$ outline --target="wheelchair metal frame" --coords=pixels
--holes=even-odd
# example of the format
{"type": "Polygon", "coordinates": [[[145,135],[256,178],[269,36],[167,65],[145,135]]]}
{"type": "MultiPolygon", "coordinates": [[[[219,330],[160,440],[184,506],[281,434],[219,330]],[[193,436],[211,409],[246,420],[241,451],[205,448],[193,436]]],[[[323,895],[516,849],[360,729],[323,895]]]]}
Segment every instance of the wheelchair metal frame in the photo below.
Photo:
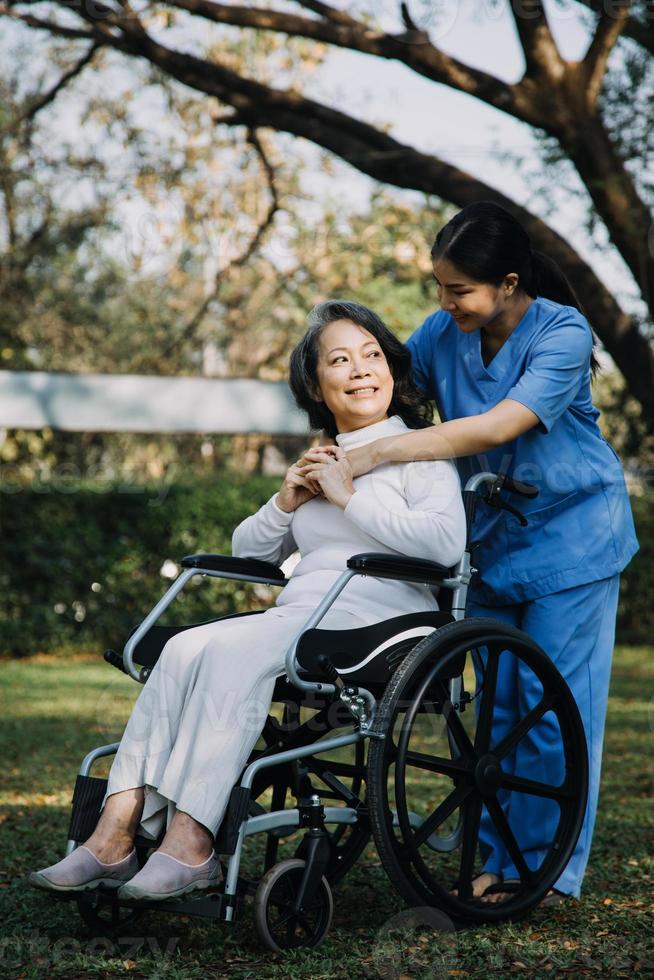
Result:
{"type": "MultiPolygon", "coordinates": [[[[246,768],[238,785],[244,790],[250,791],[256,774],[263,768],[275,766],[356,743],[366,738],[384,738],[384,734],[374,731],[376,699],[370,691],[360,687],[351,695],[345,685],[304,680],[299,673],[296,652],[300,638],[306,631],[316,627],[352,578],[356,575],[372,573],[348,568],[339,577],[295,637],[286,654],[285,668],[288,681],[299,690],[335,696],[349,708],[357,727],[355,731],[257,759],[246,768]]],[[[257,833],[266,833],[283,828],[293,829],[301,826],[300,811],[298,807],[245,817],[240,826],[235,848],[229,859],[223,895],[215,902],[212,917],[232,921],[235,914],[241,855],[245,838],[257,833]]],[[[134,662],[134,654],[138,644],[192,577],[198,575],[282,586],[289,581],[200,567],[184,569],[130,637],[123,650],[123,665],[125,672],[140,683],[146,682],[149,671],[137,667],[134,662]]],[[[468,530],[465,550],[451,577],[438,580],[439,587],[452,590],[451,612],[454,620],[464,620],[468,588],[474,569],[471,564],[471,547],[470,536],[477,492],[485,483],[494,486],[498,492],[505,478],[490,472],[483,472],[469,479],[463,492],[468,530]]],[[[324,824],[356,824],[359,817],[353,807],[324,807],[324,824]]],[[[121,743],[116,742],[95,748],[85,756],[78,772],[80,776],[88,776],[92,766],[97,760],[115,753],[121,743]]],[[[449,681],[452,701],[458,700],[463,678],[456,677],[449,681]]],[[[163,909],[161,903],[139,903],[141,907],[174,912],[182,910],[182,903],[163,909]]],[[[457,833],[455,829],[451,842],[444,838],[433,847],[437,850],[447,850],[455,841],[457,833]]],[[[68,840],[65,853],[71,853],[78,845],[75,840],[68,840]]],[[[189,915],[193,902],[183,902],[183,911],[189,915]]],[[[196,904],[203,904],[205,911],[195,913],[207,916],[207,903],[196,899],[196,904]]],[[[384,577],[402,580],[402,574],[390,574],[384,577]]],[[[120,902],[128,907],[132,902],[120,902]]],[[[416,814],[416,825],[421,822],[416,814]]]]}

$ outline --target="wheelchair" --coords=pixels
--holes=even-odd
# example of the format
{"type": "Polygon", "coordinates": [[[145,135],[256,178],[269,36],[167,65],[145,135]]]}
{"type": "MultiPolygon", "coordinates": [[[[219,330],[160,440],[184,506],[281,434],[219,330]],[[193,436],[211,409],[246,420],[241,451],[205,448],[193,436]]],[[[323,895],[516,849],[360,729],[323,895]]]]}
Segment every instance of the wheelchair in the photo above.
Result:
{"type": "MultiPolygon", "coordinates": [[[[485,471],[468,480],[463,493],[467,527],[466,550],[456,567],[449,569],[428,560],[382,554],[355,554],[286,652],[285,674],[276,681],[271,709],[260,738],[231,796],[214,845],[223,862],[223,883],[210,892],[157,902],[118,900],[114,892],[98,890],[52,896],[76,901],[82,918],[94,933],[117,935],[148,910],[233,922],[249,903],[257,934],[266,948],[277,951],[319,945],[327,936],[333,913],[332,889],[354,865],[372,837],[383,868],[402,898],[412,906],[437,908],[458,928],[520,918],[536,907],[562,873],[576,845],[586,809],[588,773],[586,740],[579,712],[567,685],[546,654],[524,632],[491,618],[465,618],[466,596],[472,573],[472,528],[480,497],[487,506],[509,510],[524,524],[526,519],[501,493],[536,497],[537,488],[485,471]],[[425,584],[439,591],[439,611],[410,613],[355,630],[320,630],[322,617],[356,574],[425,584]],[[488,904],[473,895],[473,881],[488,853],[483,827],[491,823],[517,872],[501,901],[488,904]],[[519,820],[523,799],[534,797],[554,815],[547,833],[519,820]],[[509,719],[498,681],[506,670],[520,676],[520,692],[509,719]],[[557,748],[556,771],[544,771],[531,743],[535,732],[557,748]],[[259,847],[245,874],[243,855],[256,840],[259,847]]],[[[170,636],[191,626],[158,626],[158,619],[193,575],[280,586],[287,581],[281,569],[266,561],[196,553],[183,559],[180,575],[129,638],[121,655],[106,650],[106,661],[144,684],[170,636]]],[[[96,825],[108,781],[90,774],[96,761],[117,752],[118,742],[89,751],[80,766],[74,790],[66,855],[89,837],[96,825]]],[[[160,842],[136,835],[135,843],[140,867],[160,842]]]]}

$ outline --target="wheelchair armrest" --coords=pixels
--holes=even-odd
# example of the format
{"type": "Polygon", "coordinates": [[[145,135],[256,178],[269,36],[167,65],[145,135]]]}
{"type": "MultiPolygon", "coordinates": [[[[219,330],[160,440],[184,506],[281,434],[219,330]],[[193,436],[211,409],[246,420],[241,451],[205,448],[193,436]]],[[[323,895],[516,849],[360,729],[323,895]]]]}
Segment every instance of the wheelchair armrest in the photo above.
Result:
{"type": "Polygon", "coordinates": [[[385,578],[424,583],[434,585],[441,584],[443,580],[450,577],[454,574],[454,570],[428,560],[409,557],[404,558],[381,553],[366,553],[353,556],[347,561],[347,567],[354,571],[380,578],[385,578]]]}
{"type": "Polygon", "coordinates": [[[180,565],[184,568],[191,568],[206,569],[211,571],[230,572],[240,576],[251,576],[257,579],[265,579],[271,582],[286,583],[286,578],[280,568],[272,563],[252,558],[241,558],[223,555],[198,553],[183,558],[180,565]]]}

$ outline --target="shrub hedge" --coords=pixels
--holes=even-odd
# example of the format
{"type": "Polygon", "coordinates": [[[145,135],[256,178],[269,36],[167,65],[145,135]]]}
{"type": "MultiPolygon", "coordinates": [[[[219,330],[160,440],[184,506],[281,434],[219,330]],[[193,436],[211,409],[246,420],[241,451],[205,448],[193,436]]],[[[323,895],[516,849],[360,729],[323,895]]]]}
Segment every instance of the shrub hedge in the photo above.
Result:
{"type": "MultiPolygon", "coordinates": [[[[183,556],[200,551],[230,554],[232,528],[267,499],[280,481],[264,477],[243,480],[225,475],[210,483],[198,481],[192,485],[102,487],[78,486],[73,493],[21,491],[0,496],[0,654],[16,656],[73,645],[79,648],[123,648],[126,637],[170,584],[164,563],[179,562],[183,556]]],[[[168,612],[168,622],[198,622],[256,604],[252,588],[236,582],[197,579],[193,579],[168,612]]]]}
{"type": "MultiPolygon", "coordinates": [[[[75,492],[22,490],[0,496],[0,656],[18,656],[70,646],[82,649],[121,648],[131,628],[140,621],[169,584],[164,563],[177,563],[184,555],[202,550],[229,554],[232,530],[240,520],[258,508],[278,486],[279,478],[258,477],[245,480],[225,474],[215,480],[158,487],[75,487],[75,492]]],[[[642,550],[623,574],[617,633],[622,642],[651,643],[654,630],[654,494],[631,500],[642,550]]],[[[261,589],[234,582],[197,579],[178,597],[168,614],[167,621],[194,622],[260,605],[265,598],[261,589]]]]}

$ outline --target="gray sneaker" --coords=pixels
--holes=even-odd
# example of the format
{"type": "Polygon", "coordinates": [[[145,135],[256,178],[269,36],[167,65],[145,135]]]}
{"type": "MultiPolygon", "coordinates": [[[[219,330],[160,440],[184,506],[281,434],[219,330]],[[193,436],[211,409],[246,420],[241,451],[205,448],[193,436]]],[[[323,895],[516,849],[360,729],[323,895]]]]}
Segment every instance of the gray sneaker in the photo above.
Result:
{"type": "Polygon", "coordinates": [[[146,900],[161,900],[177,897],[196,890],[218,887],[222,879],[222,873],[219,859],[213,850],[211,856],[204,862],[198,865],[189,865],[167,854],[157,851],[153,853],[139,873],[126,884],[122,885],[117,894],[118,899],[146,900]]]}
{"type": "Polygon", "coordinates": [[[135,848],[122,860],[108,864],[100,861],[86,845],[81,845],[56,864],[32,873],[28,876],[29,883],[35,887],[52,891],[84,891],[101,887],[117,889],[137,873],[139,866],[135,848]]]}

